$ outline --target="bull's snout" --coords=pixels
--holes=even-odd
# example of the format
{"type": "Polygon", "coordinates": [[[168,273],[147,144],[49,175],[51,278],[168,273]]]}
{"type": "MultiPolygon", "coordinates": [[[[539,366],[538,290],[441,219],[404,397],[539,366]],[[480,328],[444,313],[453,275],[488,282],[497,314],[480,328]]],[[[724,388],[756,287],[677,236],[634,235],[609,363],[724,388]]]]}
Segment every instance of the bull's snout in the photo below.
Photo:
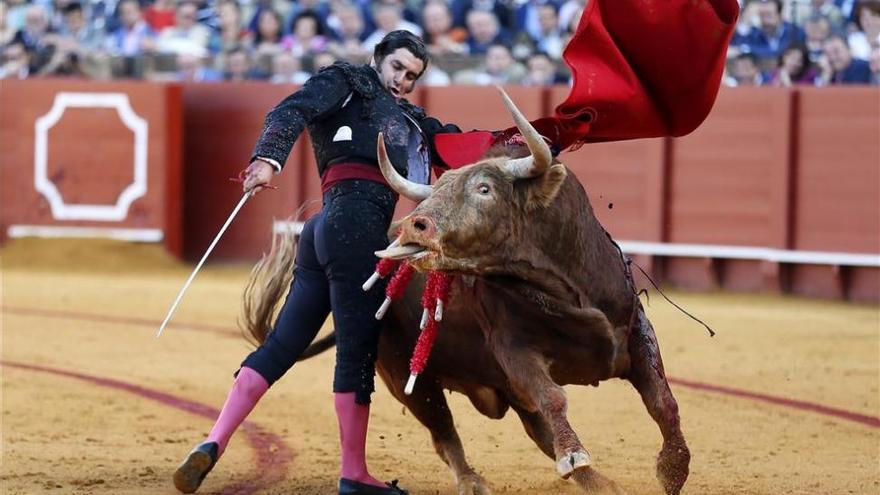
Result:
{"type": "Polygon", "coordinates": [[[409,222],[413,232],[421,236],[429,238],[434,236],[436,233],[436,224],[430,217],[423,215],[415,215],[410,218],[409,222]]]}

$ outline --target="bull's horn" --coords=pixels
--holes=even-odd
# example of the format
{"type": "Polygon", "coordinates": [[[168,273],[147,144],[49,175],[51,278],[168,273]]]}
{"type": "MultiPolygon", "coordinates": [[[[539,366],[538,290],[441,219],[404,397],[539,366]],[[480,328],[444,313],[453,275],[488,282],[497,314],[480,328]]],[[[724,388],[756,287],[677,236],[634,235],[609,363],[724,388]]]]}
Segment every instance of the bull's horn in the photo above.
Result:
{"type": "Polygon", "coordinates": [[[544,174],[549,168],[552,162],[552,155],[549,147],[543,138],[531,124],[522,114],[506,93],[500,86],[496,86],[503,98],[506,106],[530,151],[530,156],[507,161],[507,168],[514,176],[526,178],[536,177],[544,174]]]}
{"type": "Polygon", "coordinates": [[[431,186],[420,184],[410,181],[403,177],[395,170],[388,157],[382,133],[378,133],[377,152],[380,169],[387,182],[397,193],[414,201],[420,202],[430,196],[432,190],[431,186]]]}

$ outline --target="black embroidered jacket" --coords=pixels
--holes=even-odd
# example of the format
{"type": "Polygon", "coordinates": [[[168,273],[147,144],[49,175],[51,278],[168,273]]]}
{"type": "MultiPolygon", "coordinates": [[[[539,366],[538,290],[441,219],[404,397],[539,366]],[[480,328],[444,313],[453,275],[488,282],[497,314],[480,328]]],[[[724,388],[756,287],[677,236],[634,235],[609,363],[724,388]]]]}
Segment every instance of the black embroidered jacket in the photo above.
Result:
{"type": "Polygon", "coordinates": [[[342,159],[377,164],[376,149],[378,133],[383,133],[390,160],[397,171],[406,177],[407,171],[409,132],[415,126],[422,132],[423,144],[428,146],[433,164],[445,167],[433,148],[433,135],[442,132],[461,132],[455,125],[442,126],[436,119],[427,117],[423,109],[402,99],[398,100],[383,86],[377,72],[369,65],[355,66],[341,61],[323,69],[307,81],[301,89],[286,98],[267,114],[263,130],[254,150],[252,160],[257,157],[272,159],[283,166],[297,138],[306,126],[310,134],[320,175],[329,165],[342,159]]]}

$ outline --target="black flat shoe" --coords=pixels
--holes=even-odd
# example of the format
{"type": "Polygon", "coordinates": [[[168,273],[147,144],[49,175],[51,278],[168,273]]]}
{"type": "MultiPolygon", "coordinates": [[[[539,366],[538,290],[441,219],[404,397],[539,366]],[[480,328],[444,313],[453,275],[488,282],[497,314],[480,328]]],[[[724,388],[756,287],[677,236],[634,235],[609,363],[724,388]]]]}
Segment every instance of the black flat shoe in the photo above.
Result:
{"type": "Polygon", "coordinates": [[[195,447],[175,472],[173,476],[173,481],[175,486],[180,492],[188,494],[193,493],[197,490],[207,475],[217,462],[219,446],[216,442],[205,442],[195,447]]]}
{"type": "Polygon", "coordinates": [[[380,487],[359,482],[344,478],[339,479],[339,495],[408,495],[408,492],[397,486],[397,480],[393,480],[384,487],[380,487]]]}

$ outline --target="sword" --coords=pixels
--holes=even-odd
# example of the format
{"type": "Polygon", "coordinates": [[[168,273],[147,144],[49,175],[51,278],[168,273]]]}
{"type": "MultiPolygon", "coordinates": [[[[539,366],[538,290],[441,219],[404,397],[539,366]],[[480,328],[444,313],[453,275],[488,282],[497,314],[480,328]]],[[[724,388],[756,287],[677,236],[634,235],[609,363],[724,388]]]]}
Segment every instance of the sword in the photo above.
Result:
{"type": "Polygon", "coordinates": [[[168,313],[161,325],[156,335],[156,339],[160,337],[176,309],[181,300],[183,295],[210,254],[221,237],[245,203],[248,198],[252,196],[252,192],[249,191],[244,194],[222,227],[185,283],[179,292],[168,313]]]}

